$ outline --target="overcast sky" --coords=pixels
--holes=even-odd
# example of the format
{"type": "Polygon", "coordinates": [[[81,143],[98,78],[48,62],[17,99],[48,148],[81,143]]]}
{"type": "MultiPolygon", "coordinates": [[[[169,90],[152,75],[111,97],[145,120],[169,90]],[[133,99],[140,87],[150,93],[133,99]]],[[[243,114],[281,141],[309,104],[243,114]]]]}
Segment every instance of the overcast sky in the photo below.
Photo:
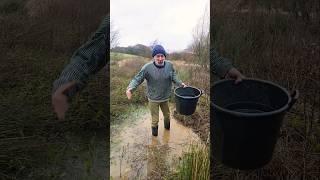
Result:
{"type": "Polygon", "coordinates": [[[110,14],[112,24],[113,22],[113,27],[119,30],[120,35],[119,46],[128,46],[138,44],[150,45],[156,39],[169,51],[177,51],[185,49],[192,42],[192,32],[194,28],[199,20],[199,18],[203,16],[206,6],[209,14],[209,0],[110,0],[110,14]]]}

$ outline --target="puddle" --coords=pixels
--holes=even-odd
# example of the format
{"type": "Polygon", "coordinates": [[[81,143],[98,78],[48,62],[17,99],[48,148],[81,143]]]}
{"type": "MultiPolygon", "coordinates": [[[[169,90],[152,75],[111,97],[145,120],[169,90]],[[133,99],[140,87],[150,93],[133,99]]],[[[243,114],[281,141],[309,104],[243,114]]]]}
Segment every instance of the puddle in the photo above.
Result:
{"type": "MultiPolygon", "coordinates": [[[[139,110],[138,116],[135,112],[131,112],[134,114],[131,119],[126,119],[120,128],[111,128],[111,157],[110,174],[113,179],[144,179],[154,177],[160,177],[173,168],[174,168],[183,152],[187,150],[187,145],[193,142],[201,142],[200,138],[189,128],[184,126],[178,122],[171,116],[171,127],[170,131],[164,129],[162,112],[160,110],[160,118],[158,132],[158,137],[153,137],[151,133],[151,116],[147,108],[148,107],[140,106],[143,111],[139,110]]],[[[171,115],[173,111],[171,108],[171,115]]]]}
{"type": "Polygon", "coordinates": [[[68,138],[70,151],[72,152],[68,157],[65,162],[65,171],[67,172],[63,178],[60,179],[99,179],[104,180],[106,178],[107,158],[105,154],[106,146],[105,137],[105,133],[100,133],[96,135],[91,134],[87,133],[87,138],[75,136],[71,136],[68,138]]]}
{"type": "Polygon", "coordinates": [[[95,132],[82,130],[83,135],[78,132],[65,132],[58,143],[61,143],[62,147],[59,151],[52,149],[51,165],[43,169],[41,168],[35,171],[35,176],[31,175],[28,179],[37,179],[36,177],[42,177],[42,179],[59,179],[63,180],[84,179],[94,179],[105,180],[107,179],[106,175],[107,175],[106,171],[107,167],[108,159],[106,155],[106,142],[105,131],[97,131],[95,132]]]}

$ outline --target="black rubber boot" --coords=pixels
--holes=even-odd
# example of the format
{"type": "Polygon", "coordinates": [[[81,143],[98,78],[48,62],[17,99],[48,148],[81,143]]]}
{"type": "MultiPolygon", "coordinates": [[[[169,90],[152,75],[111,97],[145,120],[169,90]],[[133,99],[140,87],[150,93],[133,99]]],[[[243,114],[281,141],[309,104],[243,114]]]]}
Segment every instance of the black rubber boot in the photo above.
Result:
{"type": "Polygon", "coordinates": [[[152,134],[153,136],[157,136],[158,134],[158,126],[154,127],[152,127],[152,134]]]}
{"type": "Polygon", "coordinates": [[[170,130],[170,121],[166,122],[164,122],[164,125],[165,129],[170,130]]]}

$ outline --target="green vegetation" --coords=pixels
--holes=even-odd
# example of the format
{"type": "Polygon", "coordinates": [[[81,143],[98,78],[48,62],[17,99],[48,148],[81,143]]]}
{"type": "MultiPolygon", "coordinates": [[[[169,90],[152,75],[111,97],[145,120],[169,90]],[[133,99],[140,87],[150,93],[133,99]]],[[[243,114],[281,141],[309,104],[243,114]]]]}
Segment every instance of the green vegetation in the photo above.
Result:
{"type": "Polygon", "coordinates": [[[225,167],[218,163],[216,166],[216,172],[213,172],[214,177],[221,177],[227,179],[277,179],[275,178],[294,179],[298,177],[302,179],[316,179],[320,174],[319,166],[314,165],[320,162],[320,157],[317,153],[320,136],[319,126],[320,86],[320,70],[319,51],[320,49],[318,28],[320,28],[319,23],[320,16],[319,11],[315,8],[319,5],[318,1],[311,0],[307,2],[294,0],[277,2],[273,1],[262,1],[243,1],[237,4],[232,0],[227,0],[228,5],[221,2],[215,3],[212,19],[213,40],[212,45],[217,48],[221,55],[230,58],[238,69],[242,71],[244,76],[269,80],[279,84],[291,91],[297,89],[300,91],[300,96],[297,102],[286,116],[281,130],[281,134],[271,162],[263,168],[253,171],[238,171],[225,167]]]}
{"type": "Polygon", "coordinates": [[[188,151],[184,153],[179,163],[178,167],[173,174],[168,177],[167,179],[178,180],[209,180],[210,178],[210,163],[209,150],[207,146],[200,144],[192,144],[191,146],[190,144],[188,151]]]}
{"type": "Polygon", "coordinates": [[[126,90],[131,80],[134,76],[149,59],[144,58],[132,55],[119,53],[111,53],[110,56],[111,57],[110,61],[116,63],[112,63],[110,67],[111,85],[110,93],[111,97],[110,102],[111,102],[110,109],[111,117],[111,121],[116,121],[123,118],[122,116],[128,112],[130,112],[130,104],[136,105],[136,106],[140,105],[144,105],[147,101],[145,90],[145,83],[134,92],[132,100],[129,102],[126,95],[126,90]]]}
{"type": "MultiPolygon", "coordinates": [[[[106,132],[106,109],[108,98],[105,92],[108,84],[101,85],[105,78],[102,72],[92,79],[82,94],[75,97],[70,106],[70,110],[67,114],[65,122],[59,122],[52,110],[51,103],[51,95],[52,83],[70,57],[63,55],[58,55],[42,51],[23,49],[18,50],[7,50],[5,56],[9,59],[0,67],[3,73],[1,77],[2,85],[0,94],[1,108],[1,121],[0,130],[1,145],[0,152],[1,157],[0,166],[2,171],[1,173],[9,179],[14,178],[20,178],[28,176],[31,178],[41,177],[52,178],[51,175],[59,176],[64,173],[65,159],[79,153],[72,150],[71,146],[78,146],[85,151],[90,147],[85,145],[91,141],[83,138],[80,132],[85,132],[90,137],[96,137],[95,132],[106,132]],[[65,138],[69,135],[76,136],[83,141],[77,143],[70,139],[65,138]],[[54,167],[58,168],[55,170],[48,170],[54,167]],[[54,60],[55,64],[50,63],[54,60]]],[[[83,160],[85,153],[78,157],[83,160]]]]}
{"type": "Polygon", "coordinates": [[[15,13],[19,13],[20,10],[21,12],[23,8],[25,3],[23,0],[2,0],[0,3],[0,14],[6,15],[7,14],[15,13]]]}
{"type": "Polygon", "coordinates": [[[102,5],[105,1],[97,1],[92,8],[96,8],[95,15],[86,11],[77,11],[91,20],[77,21],[72,19],[69,13],[76,12],[69,10],[83,5],[84,1],[75,1],[74,6],[59,5],[56,1],[34,1],[6,0],[0,2],[0,54],[2,61],[0,68],[1,72],[0,83],[0,109],[1,113],[0,124],[0,179],[69,179],[71,175],[95,179],[97,175],[101,175],[101,171],[105,172],[106,164],[102,167],[97,167],[97,160],[106,161],[106,152],[101,153],[101,147],[106,147],[105,134],[109,134],[106,129],[109,110],[105,108],[109,102],[108,92],[109,82],[103,70],[91,79],[84,90],[73,98],[66,116],[66,121],[58,121],[52,109],[51,100],[52,83],[58,76],[69,61],[74,50],[79,47],[81,43],[88,38],[100,22],[105,10],[102,5]],[[74,171],[73,167],[79,167],[80,171],[74,171]],[[76,163],[70,165],[71,160],[76,163]],[[98,9],[99,3],[102,9],[98,9]]]}

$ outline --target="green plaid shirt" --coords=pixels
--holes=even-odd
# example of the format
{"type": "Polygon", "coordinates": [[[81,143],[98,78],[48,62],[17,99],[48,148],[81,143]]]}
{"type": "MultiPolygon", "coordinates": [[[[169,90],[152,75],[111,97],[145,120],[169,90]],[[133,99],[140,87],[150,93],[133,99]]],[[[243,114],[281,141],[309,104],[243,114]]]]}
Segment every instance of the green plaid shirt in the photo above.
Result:
{"type": "Polygon", "coordinates": [[[233,67],[231,63],[228,59],[221,57],[215,49],[211,48],[210,51],[210,68],[212,72],[222,78],[224,78],[228,71],[233,67]]]}
{"type": "Polygon", "coordinates": [[[109,16],[106,16],[96,31],[93,35],[88,41],[75,51],[71,58],[70,62],[63,70],[59,77],[54,81],[53,86],[53,93],[62,85],[68,82],[73,81],[77,81],[76,86],[66,94],[70,97],[74,95],[74,94],[84,88],[90,75],[94,74],[104,67],[107,63],[106,55],[107,49],[107,31],[109,28],[109,16]]]}
{"type": "MultiPolygon", "coordinates": [[[[74,53],[69,64],[65,67],[59,77],[54,81],[53,86],[53,93],[62,85],[68,82],[73,81],[77,82],[76,86],[67,93],[67,96],[71,97],[86,86],[88,78],[103,68],[109,61],[109,56],[106,56],[109,42],[107,42],[107,35],[109,35],[109,21],[109,15],[107,15],[102,22],[98,29],[88,41],[78,49],[74,53]]],[[[231,62],[228,60],[219,56],[219,55],[214,49],[210,49],[210,67],[212,72],[220,77],[224,77],[228,71],[232,66],[231,62]]]]}

